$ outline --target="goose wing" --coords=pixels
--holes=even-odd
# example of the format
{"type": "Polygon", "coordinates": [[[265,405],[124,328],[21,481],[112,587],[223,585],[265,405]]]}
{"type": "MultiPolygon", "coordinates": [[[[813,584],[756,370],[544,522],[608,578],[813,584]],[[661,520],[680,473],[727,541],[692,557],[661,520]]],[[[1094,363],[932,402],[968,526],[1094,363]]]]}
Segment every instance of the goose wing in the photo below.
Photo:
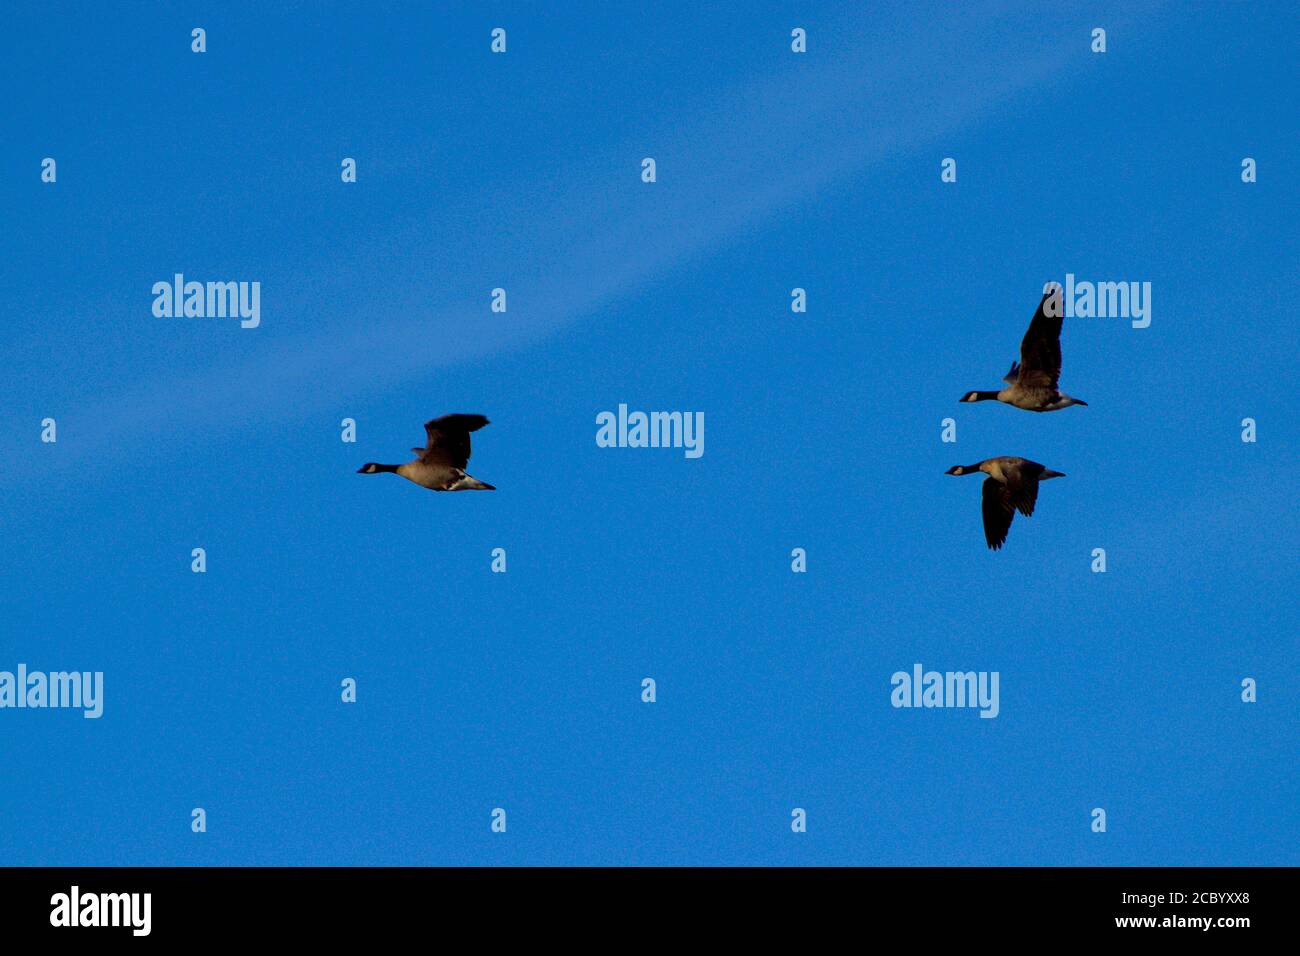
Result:
{"type": "Polygon", "coordinates": [[[991,477],[984,479],[982,490],[982,504],[983,522],[988,548],[998,551],[1005,541],[1014,517],[1015,508],[1007,485],[991,477]]]}
{"type": "Polygon", "coordinates": [[[420,455],[422,461],[463,469],[468,462],[471,452],[470,432],[480,429],[490,423],[485,416],[473,414],[452,414],[433,419],[425,423],[427,443],[420,455]]]}
{"type": "Polygon", "coordinates": [[[1021,343],[1017,382],[1024,387],[1056,389],[1059,379],[1062,361],[1060,345],[1060,335],[1063,323],[1063,314],[1061,290],[1057,287],[1044,294],[1039,306],[1021,343]]]}
{"type": "Polygon", "coordinates": [[[1033,515],[1038,493],[1039,478],[1045,467],[1037,463],[1022,459],[1013,463],[1004,462],[1002,468],[1003,474],[1006,479],[1006,492],[1008,503],[1026,517],[1033,515]]]}

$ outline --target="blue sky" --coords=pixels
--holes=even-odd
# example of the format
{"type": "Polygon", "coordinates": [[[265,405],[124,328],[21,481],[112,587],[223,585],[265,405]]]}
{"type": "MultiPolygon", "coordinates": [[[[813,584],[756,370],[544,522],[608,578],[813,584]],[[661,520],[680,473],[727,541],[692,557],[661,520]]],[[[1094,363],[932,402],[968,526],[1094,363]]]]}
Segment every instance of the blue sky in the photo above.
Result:
{"type": "Polygon", "coordinates": [[[897,6],[580,4],[561,16],[532,5],[178,5],[6,7],[0,44],[3,329],[0,333],[0,669],[103,670],[105,714],[0,709],[0,862],[15,864],[1297,864],[1297,334],[1288,301],[1297,279],[1295,17],[1286,4],[897,6]],[[998,385],[1047,281],[1066,274],[1153,283],[1151,327],[1107,317],[1066,320],[1062,387],[1091,405],[1043,416],[957,398],[998,385]],[[499,491],[439,496],[394,478],[355,475],[363,461],[402,461],[430,416],[456,411],[488,414],[469,469],[499,491]],[[944,469],[999,454],[1021,454],[1062,471],[996,555],[982,543],[978,480],[946,478],[944,469]],[[151,286],[179,271],[191,279],[260,281],[262,325],[153,316],[151,286]],[[706,453],[596,448],[595,415],[618,407],[705,412],[706,453]],[[1000,672],[1001,714],[891,708],[890,675],[925,668],[1000,672]],[[341,678],[358,680],[358,703],[339,702],[341,678]],[[791,288],[808,289],[808,313],[790,312],[791,288]],[[495,26],[509,31],[505,56],[487,49],[495,26]],[[789,51],[794,26],[808,30],[808,54],[789,51]],[[340,182],[342,157],[357,158],[358,183],[340,182]],[[207,549],[208,572],[190,573],[191,548],[207,549]],[[489,832],[492,808],[507,809],[507,834],[489,832]],[[1094,26],[1108,29],[1106,54],[1089,52],[1094,26]],[[807,809],[808,833],[791,833],[791,808],[807,809]],[[1090,832],[1091,808],[1106,808],[1108,833],[1090,832]],[[507,548],[508,573],[489,572],[494,547],[507,548]],[[508,290],[508,313],[489,312],[494,287],[508,290]],[[807,548],[808,573],[790,572],[793,547],[807,548]],[[190,832],[191,808],[207,810],[208,833],[190,832]],[[339,441],[343,417],[358,421],[357,444],[339,441]],[[1259,702],[1240,701],[1242,678],[1258,680],[1259,702]],[[39,441],[44,417],[58,420],[57,444],[39,441]],[[207,29],[207,53],[189,51],[194,26],[207,29]],[[1258,183],[1240,181],[1245,156],[1258,160],[1258,183]],[[944,417],[957,420],[957,444],[939,441],[944,417]],[[657,159],[657,183],[640,182],[644,156],[657,159]],[[940,159],[951,156],[959,181],[940,183],[940,159]],[[57,183],[39,181],[45,156],[57,159],[57,183]]]}

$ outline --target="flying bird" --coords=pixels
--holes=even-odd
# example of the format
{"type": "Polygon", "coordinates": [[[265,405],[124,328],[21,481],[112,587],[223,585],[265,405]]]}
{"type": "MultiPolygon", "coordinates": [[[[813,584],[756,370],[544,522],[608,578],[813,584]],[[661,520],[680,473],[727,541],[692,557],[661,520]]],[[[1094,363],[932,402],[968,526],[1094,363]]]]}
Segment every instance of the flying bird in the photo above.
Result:
{"type": "Polygon", "coordinates": [[[397,465],[366,463],[357,472],[363,474],[394,473],[422,487],[436,491],[495,490],[493,486],[468,475],[464,470],[471,453],[470,433],[488,425],[489,421],[485,416],[476,414],[452,414],[433,419],[425,423],[427,439],[425,448],[416,447],[411,449],[418,457],[413,461],[397,465]]]}
{"type": "Polygon", "coordinates": [[[947,471],[948,475],[964,475],[982,472],[989,476],[983,481],[982,496],[983,523],[988,548],[997,551],[1004,544],[1016,510],[1028,518],[1033,514],[1040,482],[1058,477],[1064,477],[1064,473],[1051,470],[1040,464],[1020,457],[1004,456],[987,459],[969,466],[955,466],[947,471]]]}
{"type": "Polygon", "coordinates": [[[1058,385],[1062,363],[1060,337],[1063,321],[1061,287],[1053,282],[1044,295],[1021,343],[1019,362],[1013,362],[1004,380],[1008,386],[998,391],[970,391],[961,398],[961,403],[994,400],[1023,409],[1038,412],[1054,411],[1074,405],[1086,406],[1088,403],[1059,392],[1058,385]]]}

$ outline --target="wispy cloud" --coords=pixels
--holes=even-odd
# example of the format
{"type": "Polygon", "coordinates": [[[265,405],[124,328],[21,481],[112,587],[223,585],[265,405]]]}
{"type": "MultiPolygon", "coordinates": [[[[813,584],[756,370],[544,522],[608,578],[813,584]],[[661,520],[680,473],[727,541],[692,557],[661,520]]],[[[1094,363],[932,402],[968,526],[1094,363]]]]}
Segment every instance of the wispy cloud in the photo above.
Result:
{"type": "MultiPolygon", "coordinates": [[[[556,191],[542,192],[525,178],[475,212],[478,222],[511,222],[510,261],[494,263],[514,288],[528,288],[528,322],[490,321],[484,299],[429,307],[428,289],[439,286],[439,265],[432,259],[424,282],[394,278],[404,286],[369,314],[341,317],[300,335],[267,337],[255,356],[225,362],[217,352],[206,371],[164,377],[94,399],[95,435],[59,456],[63,468],[76,468],[85,455],[102,465],[169,430],[202,429],[211,439],[240,427],[236,410],[256,394],[259,420],[293,422],[347,399],[399,387],[451,364],[529,345],[566,328],[675,267],[877,165],[915,159],[916,150],[978,122],[1059,73],[1085,40],[1064,30],[1015,44],[1002,36],[983,46],[978,39],[983,13],[944,13],[942,30],[909,15],[906,26],[879,44],[866,42],[867,27],[839,30],[840,44],[818,35],[816,55],[789,56],[787,67],[728,89],[684,122],[662,116],[633,142],[574,150],[569,166],[548,175],[556,191]],[[641,155],[657,156],[661,181],[645,186],[636,179],[641,155]]],[[[355,258],[383,265],[385,248],[406,249],[405,263],[443,227],[423,219],[398,228],[355,258]]],[[[311,313],[312,277],[303,275],[296,308],[311,313]]],[[[475,236],[475,247],[492,256],[490,237],[475,236]]],[[[268,307],[266,325],[277,321],[268,307]]]]}

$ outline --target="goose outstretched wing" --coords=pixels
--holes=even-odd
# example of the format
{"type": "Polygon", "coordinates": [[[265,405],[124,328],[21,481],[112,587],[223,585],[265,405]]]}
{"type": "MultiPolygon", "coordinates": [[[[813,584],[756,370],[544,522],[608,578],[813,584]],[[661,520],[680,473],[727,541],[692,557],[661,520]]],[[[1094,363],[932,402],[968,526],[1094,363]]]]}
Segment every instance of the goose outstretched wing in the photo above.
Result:
{"type": "Polygon", "coordinates": [[[1014,517],[1015,507],[1012,502],[1008,486],[995,478],[989,477],[984,480],[982,488],[982,503],[983,523],[988,547],[993,550],[999,550],[1005,541],[1014,517]]]}
{"type": "Polygon", "coordinates": [[[461,469],[465,468],[471,453],[470,432],[475,431],[490,423],[484,415],[470,414],[452,414],[429,420],[425,425],[427,440],[426,448],[419,450],[421,460],[461,469]]]}
{"type": "Polygon", "coordinates": [[[1056,389],[1059,380],[1062,362],[1060,337],[1063,321],[1061,290],[1056,287],[1044,294],[1037,310],[1021,343],[1019,364],[1017,380],[1023,387],[1056,389]]]}

